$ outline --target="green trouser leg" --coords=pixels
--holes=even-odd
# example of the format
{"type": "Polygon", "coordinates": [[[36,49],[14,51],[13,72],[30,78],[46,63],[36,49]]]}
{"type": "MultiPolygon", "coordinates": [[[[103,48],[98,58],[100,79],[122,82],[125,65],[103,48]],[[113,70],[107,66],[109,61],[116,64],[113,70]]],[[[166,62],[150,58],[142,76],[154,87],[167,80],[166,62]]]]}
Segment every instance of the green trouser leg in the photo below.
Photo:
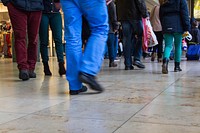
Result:
{"type": "Polygon", "coordinates": [[[174,33],[172,34],[164,34],[165,46],[163,57],[163,59],[169,59],[170,55],[170,53],[172,49],[173,43],[175,47],[175,62],[179,62],[181,61],[182,47],[182,34],[180,33],[174,33]]]}

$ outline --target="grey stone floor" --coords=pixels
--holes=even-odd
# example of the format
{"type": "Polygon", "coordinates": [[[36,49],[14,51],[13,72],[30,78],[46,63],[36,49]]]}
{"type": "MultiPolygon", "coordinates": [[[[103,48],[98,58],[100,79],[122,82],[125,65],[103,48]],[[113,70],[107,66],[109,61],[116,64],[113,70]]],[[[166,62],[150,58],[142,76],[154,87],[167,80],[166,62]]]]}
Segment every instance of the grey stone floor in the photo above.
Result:
{"type": "Polygon", "coordinates": [[[38,62],[36,68],[37,78],[23,82],[18,79],[18,74],[17,65],[9,59],[0,59],[0,133],[200,133],[200,61],[187,61],[183,59],[181,66],[184,71],[177,73],[173,72],[174,63],[170,60],[169,67],[169,74],[165,75],[161,74],[161,63],[151,62],[148,58],[143,61],[146,66],[145,70],[136,68],[134,70],[124,71],[123,59],[119,62],[117,68],[108,68],[108,60],[104,61],[102,69],[98,77],[98,81],[105,87],[106,91],[100,94],[88,94],[93,91],[90,90],[86,93],[74,96],[68,95],[68,84],[65,76],[60,77],[58,73],[58,65],[55,57],[50,59],[50,64],[53,77],[45,77],[43,73],[43,67],[41,62],[38,62]]]}

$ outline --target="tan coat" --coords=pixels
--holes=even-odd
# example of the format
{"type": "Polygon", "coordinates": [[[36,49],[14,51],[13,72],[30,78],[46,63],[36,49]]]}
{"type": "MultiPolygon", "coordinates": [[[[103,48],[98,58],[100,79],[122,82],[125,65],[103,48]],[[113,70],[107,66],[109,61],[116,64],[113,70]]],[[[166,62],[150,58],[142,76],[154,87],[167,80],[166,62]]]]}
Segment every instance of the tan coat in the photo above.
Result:
{"type": "Polygon", "coordinates": [[[153,31],[162,31],[162,28],[160,20],[159,15],[160,6],[155,6],[152,10],[150,16],[150,21],[153,28],[153,31]]]}

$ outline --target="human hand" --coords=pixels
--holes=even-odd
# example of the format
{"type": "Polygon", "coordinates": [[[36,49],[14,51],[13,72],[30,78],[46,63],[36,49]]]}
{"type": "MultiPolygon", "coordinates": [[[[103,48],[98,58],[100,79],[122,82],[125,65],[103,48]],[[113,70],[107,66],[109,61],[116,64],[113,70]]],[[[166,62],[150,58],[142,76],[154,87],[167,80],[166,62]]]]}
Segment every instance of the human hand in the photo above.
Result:
{"type": "Polygon", "coordinates": [[[186,40],[191,41],[192,39],[192,35],[188,32],[190,31],[185,31],[182,35],[182,37],[188,39],[186,40]]]}
{"type": "Polygon", "coordinates": [[[106,0],[106,5],[109,5],[112,1],[113,0],[106,0]]]}
{"type": "Polygon", "coordinates": [[[57,9],[61,9],[61,4],[59,3],[55,3],[55,8],[57,9]]]}
{"type": "Polygon", "coordinates": [[[148,20],[151,18],[147,17],[144,19],[148,20]]]}
{"type": "Polygon", "coordinates": [[[183,38],[189,35],[189,32],[187,31],[185,31],[182,36],[183,38]]]}

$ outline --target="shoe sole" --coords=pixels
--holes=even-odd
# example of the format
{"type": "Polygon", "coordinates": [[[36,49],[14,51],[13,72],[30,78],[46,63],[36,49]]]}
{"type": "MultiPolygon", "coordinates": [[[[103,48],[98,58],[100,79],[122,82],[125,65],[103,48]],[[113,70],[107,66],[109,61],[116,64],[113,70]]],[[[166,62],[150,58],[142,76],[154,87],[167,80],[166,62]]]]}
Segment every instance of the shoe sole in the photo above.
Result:
{"type": "Polygon", "coordinates": [[[144,69],[146,67],[143,67],[137,64],[132,64],[138,67],[139,68],[144,69]]]}
{"type": "Polygon", "coordinates": [[[72,95],[78,95],[79,93],[86,92],[88,90],[86,86],[83,85],[81,89],[79,90],[74,90],[76,91],[70,90],[69,94],[72,95]]]}

